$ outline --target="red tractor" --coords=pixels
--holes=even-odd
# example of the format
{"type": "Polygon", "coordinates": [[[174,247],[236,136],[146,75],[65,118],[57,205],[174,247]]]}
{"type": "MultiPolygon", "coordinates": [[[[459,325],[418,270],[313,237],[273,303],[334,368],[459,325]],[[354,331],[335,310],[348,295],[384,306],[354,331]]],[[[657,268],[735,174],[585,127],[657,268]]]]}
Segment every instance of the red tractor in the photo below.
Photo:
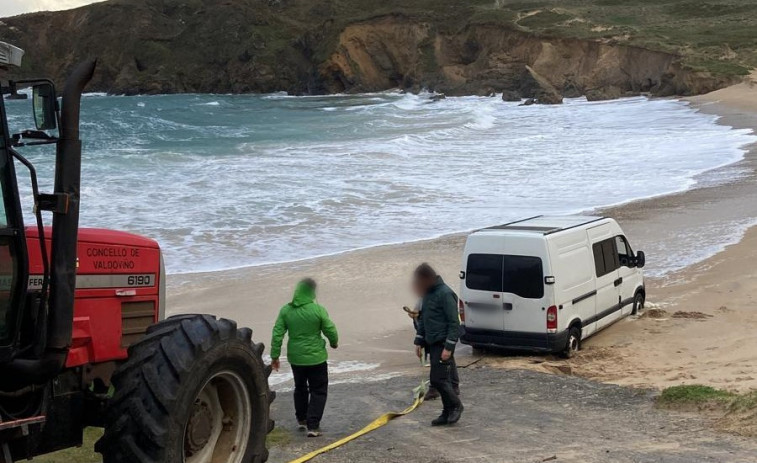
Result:
{"type": "MultiPolygon", "coordinates": [[[[266,461],[265,435],[274,427],[268,413],[274,396],[267,383],[271,368],[262,362],[263,345],[252,343],[250,328],[238,329],[235,322],[208,315],[183,315],[165,319],[165,276],[161,251],[156,241],[125,232],[79,228],[81,153],[79,122],[81,93],[94,73],[95,61],[80,64],[67,80],[60,103],[53,83],[46,79],[0,82],[0,185],[3,197],[0,206],[0,463],[8,463],[82,444],[84,427],[104,427],[104,434],[96,446],[105,463],[121,462],[188,463],[257,463],[266,461]],[[34,166],[21,153],[24,146],[56,144],[55,176],[53,193],[39,193],[34,166]],[[17,89],[32,87],[33,118],[37,128],[14,133],[9,131],[4,94],[22,98],[17,89]],[[27,168],[33,189],[35,223],[25,227],[15,168],[27,168]],[[52,226],[43,226],[43,212],[52,213],[52,226]]],[[[0,41],[0,76],[12,66],[19,66],[23,51],[0,41]]]]}

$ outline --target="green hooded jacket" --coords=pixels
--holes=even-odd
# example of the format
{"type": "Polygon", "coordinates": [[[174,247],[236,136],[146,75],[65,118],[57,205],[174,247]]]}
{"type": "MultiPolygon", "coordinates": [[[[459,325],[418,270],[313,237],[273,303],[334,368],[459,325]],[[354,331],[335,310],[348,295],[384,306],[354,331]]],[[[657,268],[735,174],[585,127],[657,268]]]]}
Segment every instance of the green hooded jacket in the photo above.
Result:
{"type": "Polygon", "coordinates": [[[336,347],[338,343],[338,333],[335,325],[331,320],[325,308],[315,302],[315,291],[306,284],[300,283],[296,287],[292,301],[281,309],[273,330],[271,346],[271,358],[276,359],[280,358],[283,339],[288,332],[287,355],[289,363],[296,366],[309,366],[318,365],[327,361],[326,342],[321,335],[325,335],[332,347],[336,347]]]}

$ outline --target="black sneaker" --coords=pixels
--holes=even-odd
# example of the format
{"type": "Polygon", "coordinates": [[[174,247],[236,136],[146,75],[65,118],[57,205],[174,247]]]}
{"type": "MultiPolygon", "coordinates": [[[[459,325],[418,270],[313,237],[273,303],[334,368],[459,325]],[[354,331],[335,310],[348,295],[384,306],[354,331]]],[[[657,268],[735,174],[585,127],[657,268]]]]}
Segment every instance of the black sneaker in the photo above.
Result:
{"type": "Polygon", "coordinates": [[[444,411],[438,418],[434,419],[431,423],[432,426],[441,426],[449,424],[448,418],[448,414],[444,411]]]}
{"type": "Polygon", "coordinates": [[[460,406],[450,411],[448,418],[447,417],[448,424],[454,424],[458,422],[459,421],[464,410],[464,407],[461,403],[460,406]]]}
{"type": "Polygon", "coordinates": [[[305,420],[300,420],[302,421],[298,421],[298,430],[301,431],[306,431],[307,429],[307,424],[305,420]]]}
{"type": "Polygon", "coordinates": [[[307,437],[313,437],[311,438],[320,437],[322,434],[320,430],[321,429],[309,429],[307,432],[307,437]]]}

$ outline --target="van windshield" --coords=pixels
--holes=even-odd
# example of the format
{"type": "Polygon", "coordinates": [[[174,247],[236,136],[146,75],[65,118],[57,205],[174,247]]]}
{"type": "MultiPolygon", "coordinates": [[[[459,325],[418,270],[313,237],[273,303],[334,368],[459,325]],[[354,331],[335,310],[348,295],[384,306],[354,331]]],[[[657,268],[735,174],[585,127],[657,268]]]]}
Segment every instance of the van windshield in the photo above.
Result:
{"type": "Polygon", "coordinates": [[[541,257],[491,254],[470,254],[468,258],[465,278],[468,289],[496,292],[511,293],[524,298],[540,299],[544,296],[543,270],[541,257]]]}

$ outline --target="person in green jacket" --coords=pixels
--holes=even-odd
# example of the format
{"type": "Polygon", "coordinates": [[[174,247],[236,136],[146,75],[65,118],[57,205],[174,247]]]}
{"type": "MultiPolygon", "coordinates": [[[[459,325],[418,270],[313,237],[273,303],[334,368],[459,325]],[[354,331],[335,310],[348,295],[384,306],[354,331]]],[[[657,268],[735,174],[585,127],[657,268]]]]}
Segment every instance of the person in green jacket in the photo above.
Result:
{"type": "Polygon", "coordinates": [[[281,348],[284,337],[288,332],[287,357],[293,371],[295,387],[294,394],[295,412],[300,430],[307,430],[308,438],[321,436],[320,425],[327,399],[328,387],[328,375],[326,342],[321,335],[324,335],[333,349],[338,348],[338,333],[325,308],[316,302],[316,282],[309,278],[301,281],[296,287],[292,301],[281,308],[273,330],[271,348],[272,366],[274,370],[279,371],[281,348]]]}

